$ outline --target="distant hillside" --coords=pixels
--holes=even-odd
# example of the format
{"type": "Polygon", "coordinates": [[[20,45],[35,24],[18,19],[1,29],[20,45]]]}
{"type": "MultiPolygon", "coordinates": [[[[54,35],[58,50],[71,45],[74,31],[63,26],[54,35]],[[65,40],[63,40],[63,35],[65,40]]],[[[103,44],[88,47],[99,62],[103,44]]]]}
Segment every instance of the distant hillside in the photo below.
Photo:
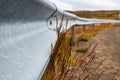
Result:
{"type": "Polygon", "coordinates": [[[119,17],[120,11],[114,10],[116,11],[67,11],[81,17],[90,18],[104,19],[112,19],[119,20],[120,18],[119,17]]]}

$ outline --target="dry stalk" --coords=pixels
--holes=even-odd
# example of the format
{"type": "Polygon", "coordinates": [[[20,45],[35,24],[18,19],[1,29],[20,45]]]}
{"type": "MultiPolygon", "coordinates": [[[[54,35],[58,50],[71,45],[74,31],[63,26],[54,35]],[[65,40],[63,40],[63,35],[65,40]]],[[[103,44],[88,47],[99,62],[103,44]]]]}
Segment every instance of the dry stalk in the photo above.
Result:
{"type": "Polygon", "coordinates": [[[56,30],[57,36],[59,39],[61,31],[62,27],[62,24],[64,19],[64,15],[62,15],[62,19],[60,23],[60,25],[58,25],[58,16],[56,16],[56,30]]]}
{"type": "Polygon", "coordinates": [[[65,15],[62,15],[62,19],[60,24],[59,31],[61,30],[63,24],[64,16],[65,15]]]}
{"type": "Polygon", "coordinates": [[[89,56],[93,53],[95,48],[97,47],[98,43],[97,43],[92,49],[90,53],[88,53],[88,57],[89,56]]]}
{"type": "Polygon", "coordinates": [[[95,55],[93,55],[88,62],[87,66],[88,65],[89,66],[91,64],[95,57],[95,55]]]}
{"type": "Polygon", "coordinates": [[[51,42],[51,54],[50,57],[53,53],[53,44],[51,42]]]}
{"type": "Polygon", "coordinates": [[[90,45],[88,47],[86,52],[88,52],[88,51],[92,45],[92,43],[90,43],[90,45]]]}
{"type": "MultiPolygon", "coordinates": [[[[53,50],[53,60],[55,55],[56,56],[58,55],[56,53],[58,52],[57,48],[58,50],[60,46],[63,40],[64,42],[65,40],[64,41],[65,37],[65,32],[62,31],[61,33],[62,25],[64,19],[64,15],[63,14],[62,19],[58,28],[58,16],[56,16],[56,29],[57,37],[57,41],[53,50]]],[[[70,56],[66,54],[62,56],[64,57],[63,58],[61,62],[62,62],[61,66],[61,70],[60,74],[57,74],[58,71],[57,70],[55,63],[55,61],[53,61],[55,66],[55,73],[54,77],[55,75],[54,80],[59,79],[57,80],[64,79],[66,74],[69,72],[68,67],[69,69],[68,61],[69,63],[69,59],[67,60],[66,61],[67,57],[68,57],[70,56]]],[[[66,28],[67,28],[68,22],[68,20],[66,20],[66,28]]],[[[57,63],[58,63],[58,62],[57,61],[57,63]]],[[[67,30],[67,29],[66,29],[66,30],[67,30]]]]}
{"type": "MultiPolygon", "coordinates": [[[[90,52],[90,53],[84,55],[83,59],[82,57],[82,62],[80,66],[82,71],[83,71],[84,74],[87,69],[88,70],[89,66],[95,57],[95,55],[92,56],[92,54],[94,50],[97,45],[97,43],[92,49],[90,52]]],[[[87,53],[90,48],[91,48],[92,44],[90,44],[87,51],[87,53]]],[[[90,75],[89,74],[88,75],[84,78],[86,78],[90,75]]],[[[88,72],[90,71],[88,71],[86,72],[90,73],[88,72]]]]}

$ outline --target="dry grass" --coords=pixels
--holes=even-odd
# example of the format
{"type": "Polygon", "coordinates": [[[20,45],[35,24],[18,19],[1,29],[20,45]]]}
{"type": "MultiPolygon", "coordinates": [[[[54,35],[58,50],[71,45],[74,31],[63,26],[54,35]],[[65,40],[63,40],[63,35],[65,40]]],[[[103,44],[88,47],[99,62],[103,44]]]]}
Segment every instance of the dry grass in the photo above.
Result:
{"type": "Polygon", "coordinates": [[[51,54],[51,58],[50,63],[49,63],[47,68],[42,78],[42,80],[67,80],[68,78],[73,78],[74,71],[77,69],[73,67],[78,66],[76,67],[80,66],[85,65],[83,66],[90,64],[91,61],[90,61],[93,55],[92,54],[96,46],[93,48],[92,49],[89,53],[88,50],[89,49],[90,49],[91,45],[90,46],[90,47],[87,48],[85,53],[87,54],[79,55],[73,55],[71,50],[73,49],[70,49],[74,47],[72,45],[70,48],[69,42],[70,38],[68,38],[68,35],[66,40],[65,32],[59,39],[56,44],[57,44],[54,49],[54,51],[52,55],[51,54]],[[68,76],[69,74],[69,77],[68,76]]]}
{"type": "Polygon", "coordinates": [[[85,32],[83,32],[81,27],[83,26],[78,27],[77,25],[75,29],[76,35],[76,39],[79,41],[77,42],[82,41],[83,41],[87,42],[90,38],[95,37],[99,32],[99,31],[109,28],[119,26],[120,24],[96,24],[95,27],[94,31],[91,27],[91,25],[88,25],[85,32]]]}
{"type": "MultiPolygon", "coordinates": [[[[73,40],[68,36],[67,38],[66,36],[66,32],[61,32],[62,23],[64,18],[64,16],[63,14],[61,22],[59,28],[58,25],[58,19],[56,15],[56,25],[57,23],[56,27],[56,31],[58,38],[57,36],[57,41],[54,48],[51,52],[52,52],[50,57],[50,61],[46,70],[42,78],[42,80],[57,80],[63,78],[65,77],[63,76],[67,73],[67,69],[68,65],[67,67],[69,59],[69,58],[71,54],[70,55],[71,51],[71,48],[73,44],[73,40]]],[[[66,22],[66,27],[67,25],[67,20],[66,22]]]]}

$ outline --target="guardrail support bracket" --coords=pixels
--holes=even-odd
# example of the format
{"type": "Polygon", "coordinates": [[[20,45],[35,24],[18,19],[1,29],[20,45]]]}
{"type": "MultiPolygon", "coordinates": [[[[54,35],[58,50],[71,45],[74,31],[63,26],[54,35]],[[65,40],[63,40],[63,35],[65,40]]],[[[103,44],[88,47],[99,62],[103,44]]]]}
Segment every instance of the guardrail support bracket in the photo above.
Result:
{"type": "Polygon", "coordinates": [[[83,25],[83,32],[87,31],[86,30],[86,25],[83,25]]]}
{"type": "Polygon", "coordinates": [[[71,28],[71,33],[72,39],[75,39],[75,30],[73,25],[71,28]]]}
{"type": "Polygon", "coordinates": [[[95,24],[92,24],[92,28],[94,31],[95,27],[95,24]]]}

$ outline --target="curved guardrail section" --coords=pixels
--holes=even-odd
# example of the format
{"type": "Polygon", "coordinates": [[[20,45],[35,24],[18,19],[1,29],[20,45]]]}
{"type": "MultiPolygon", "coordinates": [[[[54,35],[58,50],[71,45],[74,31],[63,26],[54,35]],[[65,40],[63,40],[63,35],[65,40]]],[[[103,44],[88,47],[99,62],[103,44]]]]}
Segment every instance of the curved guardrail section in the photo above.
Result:
{"type": "Polygon", "coordinates": [[[49,58],[50,52],[51,43],[55,43],[56,39],[56,35],[55,31],[48,29],[47,19],[54,13],[56,9],[55,5],[45,0],[0,0],[0,80],[37,80],[40,74],[41,75],[42,75],[42,71],[49,58]]]}
{"type": "MultiPolygon", "coordinates": [[[[46,0],[0,0],[0,80],[39,80],[41,77],[44,70],[46,64],[48,63],[49,59],[51,43],[53,43],[54,44],[56,40],[56,31],[55,33],[56,25],[56,21],[55,16],[58,16],[60,21],[63,14],[65,15],[64,23],[66,20],[67,19],[69,19],[69,21],[68,25],[71,26],[72,24],[81,23],[86,24],[87,20],[88,22],[89,20],[91,24],[92,23],[96,21],[94,20],[91,21],[90,20],[86,19],[80,18],[74,15],[60,10],[52,3],[46,0]]],[[[66,24],[63,24],[63,25],[64,26],[66,24]]]]}

